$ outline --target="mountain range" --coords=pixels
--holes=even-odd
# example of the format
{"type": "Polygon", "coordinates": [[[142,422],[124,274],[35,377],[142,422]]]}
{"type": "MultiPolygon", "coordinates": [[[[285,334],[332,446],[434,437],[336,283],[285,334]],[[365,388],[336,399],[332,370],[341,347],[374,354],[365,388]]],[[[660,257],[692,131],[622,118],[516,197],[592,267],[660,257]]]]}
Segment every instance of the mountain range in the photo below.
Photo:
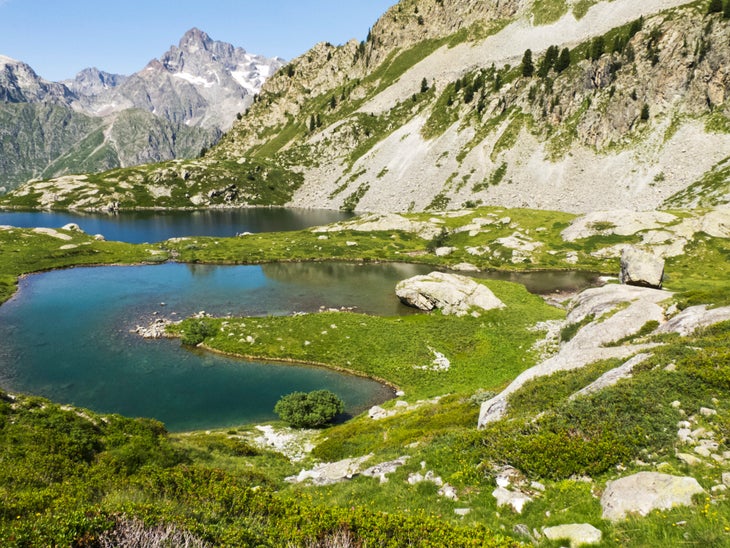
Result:
{"type": "Polygon", "coordinates": [[[257,100],[204,158],[172,165],[148,166],[129,173],[115,171],[92,178],[84,176],[29,185],[5,201],[26,207],[102,208],[112,201],[123,208],[271,204],[373,211],[419,211],[485,205],[540,208],[577,212],[622,207],[637,209],[717,205],[730,201],[730,47],[730,21],[720,12],[708,13],[707,2],[679,0],[545,2],[510,0],[480,3],[463,0],[403,0],[388,10],[372,27],[366,40],[337,46],[321,42],[266,81],[257,100]],[[134,188],[118,186],[132,178],[134,188]]]}
{"type": "Polygon", "coordinates": [[[112,74],[93,68],[83,70],[72,80],[48,83],[24,63],[0,55],[0,185],[10,188],[31,178],[97,171],[183,157],[194,157],[213,144],[251,104],[264,81],[284,63],[281,59],[254,55],[227,43],[212,40],[205,32],[193,28],[182,37],[178,46],[174,46],[161,57],[153,60],[142,70],[130,76],[112,74]]]}

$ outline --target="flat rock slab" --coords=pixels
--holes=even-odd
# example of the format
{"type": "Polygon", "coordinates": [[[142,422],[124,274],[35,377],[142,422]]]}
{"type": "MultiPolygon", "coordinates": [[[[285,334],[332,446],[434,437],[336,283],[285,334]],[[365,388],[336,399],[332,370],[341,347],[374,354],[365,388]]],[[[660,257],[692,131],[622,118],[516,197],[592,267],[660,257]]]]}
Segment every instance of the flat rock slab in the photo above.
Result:
{"type": "Polygon", "coordinates": [[[687,336],[691,334],[699,328],[706,327],[724,321],[730,320],[730,306],[711,309],[707,310],[707,305],[700,305],[687,308],[659,327],[656,332],[663,333],[677,333],[683,336],[687,336]]]}
{"type": "Polygon", "coordinates": [[[466,315],[474,309],[485,311],[506,306],[486,287],[467,277],[459,275],[439,272],[433,272],[427,275],[416,276],[399,282],[396,287],[396,294],[404,304],[427,311],[438,309],[445,314],[466,315]]]}
{"type": "Polygon", "coordinates": [[[641,472],[636,474],[608,482],[601,498],[601,505],[603,509],[602,518],[617,522],[631,514],[637,514],[644,516],[657,509],[669,509],[675,506],[683,505],[687,506],[692,504],[692,496],[705,493],[695,478],[675,476],[654,472],[641,472]]]}
{"type": "Polygon", "coordinates": [[[581,546],[599,544],[602,540],[602,532],[591,524],[568,524],[550,527],[547,527],[542,531],[547,539],[555,541],[563,539],[569,539],[571,548],[576,548],[581,546]]]}

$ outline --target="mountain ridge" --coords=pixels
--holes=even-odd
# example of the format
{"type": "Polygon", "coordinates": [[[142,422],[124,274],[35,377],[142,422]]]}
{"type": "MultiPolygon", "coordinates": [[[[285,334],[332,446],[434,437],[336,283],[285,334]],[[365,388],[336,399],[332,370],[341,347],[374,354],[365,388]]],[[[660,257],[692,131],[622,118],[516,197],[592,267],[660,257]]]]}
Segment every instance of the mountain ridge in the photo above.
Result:
{"type": "MultiPolygon", "coordinates": [[[[730,148],[730,74],[723,68],[730,65],[728,20],[720,14],[708,14],[706,1],[654,0],[638,5],[627,0],[546,3],[508,0],[487,5],[455,0],[446,5],[438,0],[404,0],[388,10],[372,27],[367,40],[335,46],[324,41],[293,61],[267,81],[256,101],[210,153],[193,164],[203,178],[216,186],[217,165],[273,164],[302,180],[289,188],[288,205],[382,212],[435,210],[484,204],[580,212],[616,208],[653,209],[681,203],[727,204],[730,194],[726,165],[730,148]],[[534,54],[534,74],[522,74],[522,57],[528,50],[534,54]],[[565,66],[555,68],[559,49],[568,54],[565,66]],[[689,152],[701,146],[702,156],[689,152]]],[[[124,207],[136,207],[132,195],[109,192],[100,182],[98,208],[112,199],[124,207]]],[[[161,202],[158,207],[203,207],[214,203],[205,196],[190,195],[188,200],[161,202]]],[[[14,203],[51,205],[51,181],[36,201],[31,187],[14,203]]],[[[157,184],[172,169],[148,165],[145,176],[157,184]]],[[[226,205],[233,207],[248,204],[243,193],[226,205]]],[[[73,198],[60,189],[64,204],[74,204],[73,198]]],[[[179,185],[179,178],[165,184],[179,185]]]]}
{"type": "Polygon", "coordinates": [[[139,72],[129,76],[113,74],[94,68],[81,70],[72,81],[50,82],[42,79],[28,64],[0,55],[0,189],[8,189],[33,178],[44,178],[73,173],[94,172],[183,157],[194,158],[203,150],[211,147],[249,105],[265,80],[283,64],[282,59],[254,55],[227,43],[216,41],[199,29],[193,28],[184,34],[178,46],[174,46],[139,72]],[[64,111],[62,126],[46,125],[60,114],[49,117],[45,109],[51,104],[64,111]]]}

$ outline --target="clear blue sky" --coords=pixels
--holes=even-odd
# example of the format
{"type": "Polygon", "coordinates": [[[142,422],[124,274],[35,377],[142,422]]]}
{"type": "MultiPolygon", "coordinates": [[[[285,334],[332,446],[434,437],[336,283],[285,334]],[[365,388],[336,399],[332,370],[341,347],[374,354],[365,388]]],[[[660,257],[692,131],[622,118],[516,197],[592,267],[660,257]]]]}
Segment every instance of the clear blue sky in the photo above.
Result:
{"type": "Polygon", "coordinates": [[[340,44],[352,38],[364,40],[370,27],[396,0],[0,0],[0,54],[26,62],[42,77],[56,81],[72,77],[81,69],[93,66],[112,73],[130,74],[143,68],[151,59],[159,57],[172,45],[176,45],[186,30],[196,26],[209,34],[213,39],[228,42],[254,53],[291,59],[305,52],[316,43],[322,41],[340,44]]]}

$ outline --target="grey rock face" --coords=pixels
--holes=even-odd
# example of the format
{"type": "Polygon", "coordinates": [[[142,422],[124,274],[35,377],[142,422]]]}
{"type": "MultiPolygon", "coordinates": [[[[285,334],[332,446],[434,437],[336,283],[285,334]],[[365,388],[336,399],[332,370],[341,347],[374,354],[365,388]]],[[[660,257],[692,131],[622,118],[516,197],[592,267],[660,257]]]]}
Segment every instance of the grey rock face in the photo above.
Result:
{"type": "Polygon", "coordinates": [[[68,106],[74,98],[73,93],[63,84],[46,81],[36,74],[30,66],[22,62],[0,55],[0,102],[18,103],[41,102],[68,106]]]}
{"type": "Polygon", "coordinates": [[[608,482],[601,498],[601,505],[603,509],[603,518],[613,521],[624,519],[629,514],[634,513],[644,516],[656,509],[668,509],[678,505],[692,505],[692,496],[706,492],[693,477],[682,477],[653,472],[641,472],[636,474],[608,482]]]}
{"type": "Polygon", "coordinates": [[[78,96],[94,96],[116,87],[123,83],[127,78],[127,76],[117,74],[113,74],[100,70],[95,67],[85,69],[78,73],[73,80],[68,80],[61,82],[78,96]]]}
{"type": "Polygon", "coordinates": [[[664,260],[653,255],[633,247],[627,247],[622,254],[620,263],[621,267],[620,276],[620,280],[623,284],[640,286],[654,288],[661,288],[664,271],[664,260]]]}

